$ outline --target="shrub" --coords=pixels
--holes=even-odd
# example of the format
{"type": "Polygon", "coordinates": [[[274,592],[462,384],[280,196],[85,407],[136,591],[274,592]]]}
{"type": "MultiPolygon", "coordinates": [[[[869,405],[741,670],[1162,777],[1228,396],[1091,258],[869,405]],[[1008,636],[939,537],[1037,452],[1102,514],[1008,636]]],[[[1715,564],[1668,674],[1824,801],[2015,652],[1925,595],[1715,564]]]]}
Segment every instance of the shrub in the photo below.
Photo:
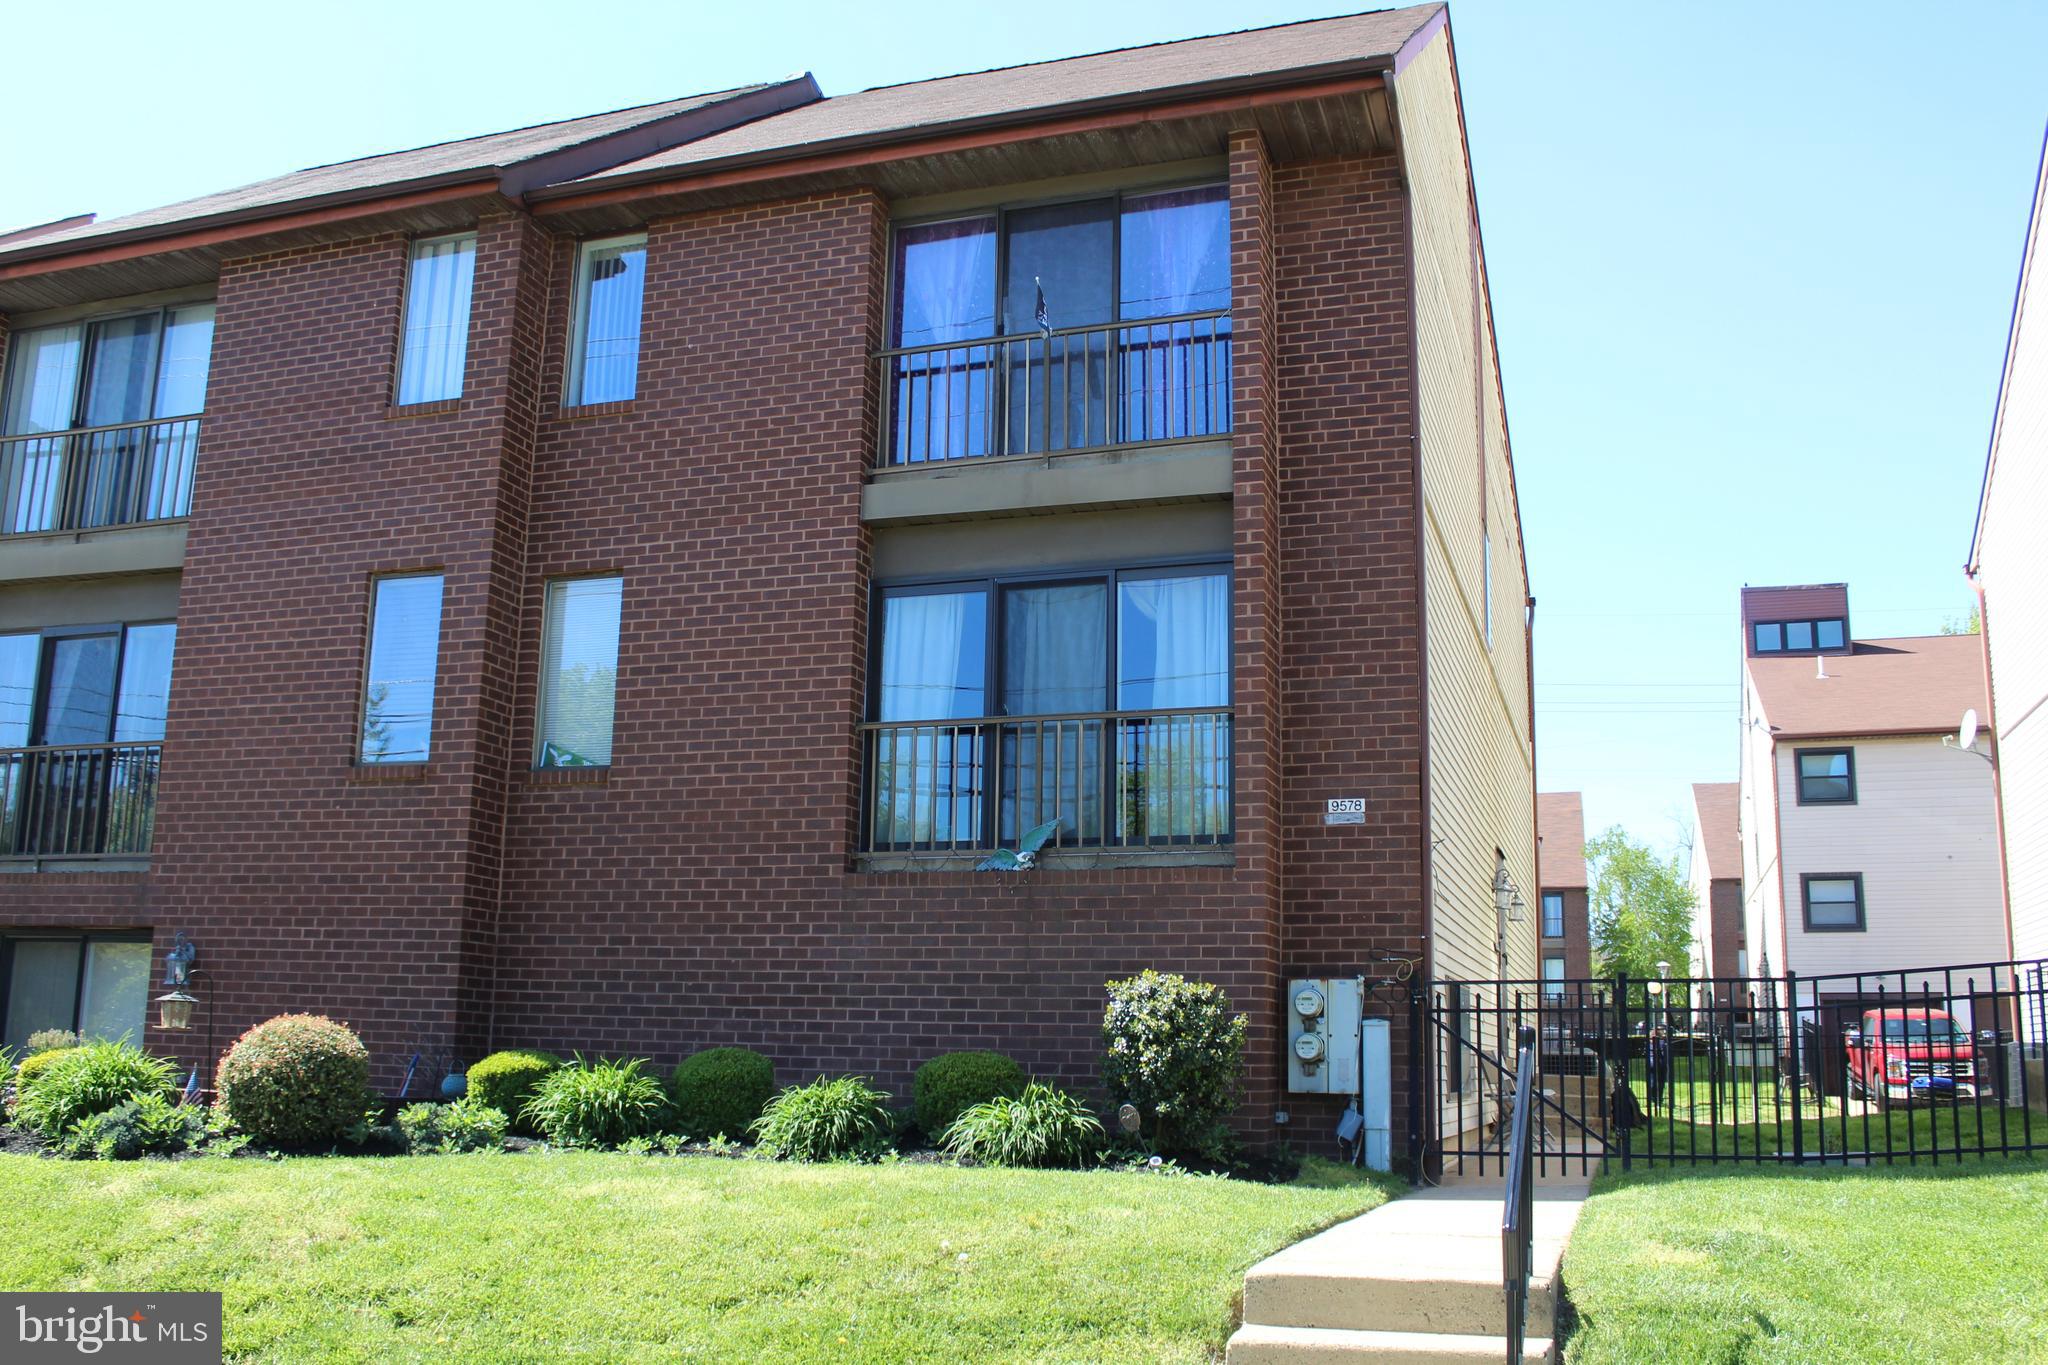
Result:
{"type": "Polygon", "coordinates": [[[65,1048],[41,1052],[22,1058],[14,1074],[14,1080],[17,1090],[17,1097],[27,1089],[37,1075],[51,1065],[61,1056],[74,1049],[65,1048]]]}
{"type": "Polygon", "coordinates": [[[51,1139],[60,1138],[82,1120],[150,1094],[168,1098],[174,1093],[174,1068],[170,1061],[150,1056],[126,1042],[99,1042],[37,1055],[38,1066],[27,1083],[18,1085],[17,1121],[51,1139]]]}
{"type": "Polygon", "coordinates": [[[507,1115],[515,1128],[524,1131],[526,1126],[519,1118],[540,1082],[563,1065],[563,1059],[550,1052],[530,1049],[513,1049],[493,1053],[469,1068],[467,1097],[475,1098],[507,1115]]]}
{"type": "Polygon", "coordinates": [[[172,1154],[197,1146],[207,1129],[204,1111],[195,1106],[181,1106],[162,1093],[147,1093],[104,1112],[81,1119],[62,1142],[63,1149],[71,1156],[104,1160],[129,1160],[152,1154],[172,1154]]]}
{"type": "Polygon", "coordinates": [[[1000,1097],[969,1107],[942,1133],[941,1146],[951,1156],[995,1166],[1073,1167],[1082,1165],[1101,1148],[1105,1130],[1083,1100],[1048,1084],[1032,1083],[1017,1097],[1000,1097]]]}
{"type": "Polygon", "coordinates": [[[770,1100],[753,1128],[764,1156],[807,1161],[820,1161],[855,1155],[878,1154],[894,1128],[887,1094],[871,1087],[863,1077],[845,1077],[829,1080],[822,1078],[808,1086],[786,1088],[770,1100]]]}
{"type": "Polygon", "coordinates": [[[218,1067],[217,1085],[220,1103],[235,1126],[267,1142],[294,1147],[333,1142],[361,1122],[371,1099],[368,1086],[368,1054],[359,1038],[345,1026],[321,1015],[281,1015],[252,1028],[233,1044],[218,1067]]]}
{"type": "Polygon", "coordinates": [[[523,1117],[551,1142],[566,1146],[611,1146],[659,1131],[668,1116],[667,1096],[661,1081],[645,1072],[646,1059],[585,1062],[580,1057],[543,1078],[523,1112],[523,1117]]]}
{"type": "Polygon", "coordinates": [[[31,1033],[25,1041],[23,1052],[25,1057],[52,1051],[74,1048],[80,1045],[81,1040],[77,1034],[67,1029],[56,1028],[41,1030],[31,1033]]]}
{"type": "Polygon", "coordinates": [[[415,1103],[401,1108],[396,1115],[396,1124],[408,1150],[416,1154],[430,1152],[449,1153],[500,1148],[506,1135],[509,1121],[503,1112],[471,1094],[449,1104],[415,1103]]]}
{"type": "Polygon", "coordinates": [[[916,1123],[928,1138],[936,1141],[966,1109],[993,1099],[1018,1097],[1025,1090],[1027,1079],[1019,1065],[1009,1057],[993,1051],[963,1051],[936,1056],[918,1069],[913,1079],[912,1092],[916,1123]]]}
{"type": "Polygon", "coordinates": [[[1135,977],[1106,984],[1109,997],[1103,1020],[1104,1078],[1114,1103],[1131,1103],[1145,1120],[1159,1149],[1213,1159],[1227,1152],[1229,1135],[1225,1119],[1238,1102],[1246,1021],[1232,1011],[1225,993],[1214,985],[1148,970],[1135,977]]]}
{"type": "Polygon", "coordinates": [[[705,1138],[718,1136],[739,1137],[748,1132],[774,1093],[773,1064],[767,1057],[745,1048],[722,1047],[698,1052],[681,1063],[675,1070],[671,1085],[677,1121],[686,1133],[705,1138]]]}

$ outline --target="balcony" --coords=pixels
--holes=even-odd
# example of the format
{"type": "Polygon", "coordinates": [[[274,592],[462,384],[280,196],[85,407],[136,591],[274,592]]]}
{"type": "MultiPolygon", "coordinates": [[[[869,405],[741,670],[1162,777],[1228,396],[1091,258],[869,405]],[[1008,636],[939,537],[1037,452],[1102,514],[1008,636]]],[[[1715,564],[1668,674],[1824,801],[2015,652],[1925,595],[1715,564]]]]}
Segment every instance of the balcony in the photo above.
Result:
{"type": "Polygon", "coordinates": [[[51,862],[144,858],[150,852],[162,748],[161,742],[0,748],[0,862],[13,871],[34,870],[51,862]]]}
{"type": "Polygon", "coordinates": [[[1231,318],[1227,309],[895,349],[879,355],[878,385],[883,406],[881,467],[894,469],[1009,455],[1047,455],[1226,437],[1231,431],[1231,318]]]}
{"type": "Polygon", "coordinates": [[[1216,709],[1173,709],[1141,713],[1109,712],[935,721],[869,723],[862,727],[866,781],[861,851],[871,855],[974,855],[1016,845],[1021,834],[1051,820],[1060,823],[1048,850],[1114,853],[1227,848],[1232,836],[1232,713],[1216,709]]]}
{"type": "Polygon", "coordinates": [[[0,537],[84,530],[176,520],[189,515],[201,417],[194,415],[46,433],[0,437],[0,537]]]}

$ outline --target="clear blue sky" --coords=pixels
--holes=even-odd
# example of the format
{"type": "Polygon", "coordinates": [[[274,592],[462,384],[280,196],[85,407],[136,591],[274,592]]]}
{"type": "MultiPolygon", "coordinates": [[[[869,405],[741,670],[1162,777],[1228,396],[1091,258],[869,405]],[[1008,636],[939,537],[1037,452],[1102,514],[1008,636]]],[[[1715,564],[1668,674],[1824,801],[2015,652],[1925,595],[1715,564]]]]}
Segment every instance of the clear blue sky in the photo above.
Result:
{"type": "MultiPolygon", "coordinates": [[[[1541,784],[1585,790],[1589,825],[1620,823],[1662,845],[1674,842],[1692,781],[1734,777],[1740,585],[1847,580],[1858,635],[1927,633],[1969,609],[1962,573],[2048,97],[2048,5],[1547,3],[1457,0],[1453,10],[1535,595],[1541,784]]],[[[810,70],[828,92],[1354,10],[1302,0],[1042,1],[1024,7],[898,0],[883,8],[848,4],[364,5],[341,11],[248,4],[125,3],[33,5],[8,17],[12,52],[90,54],[98,78],[81,87],[70,59],[12,63],[11,108],[64,112],[11,126],[0,152],[0,224],[23,224],[88,210],[111,215],[314,164],[810,70]]]]}

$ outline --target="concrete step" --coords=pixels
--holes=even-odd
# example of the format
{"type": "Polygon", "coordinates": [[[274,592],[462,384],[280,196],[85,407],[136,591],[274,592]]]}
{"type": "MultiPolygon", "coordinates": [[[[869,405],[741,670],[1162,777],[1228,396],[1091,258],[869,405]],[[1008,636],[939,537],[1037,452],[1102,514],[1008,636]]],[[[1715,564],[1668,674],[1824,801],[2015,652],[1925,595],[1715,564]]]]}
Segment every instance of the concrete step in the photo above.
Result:
{"type": "MultiPolygon", "coordinates": [[[[1228,1341],[1225,1365],[1354,1365],[1361,1361],[1398,1362],[1402,1365],[1499,1365],[1506,1355],[1506,1340],[1502,1336],[1292,1327],[1247,1323],[1228,1341]]],[[[1527,1339],[1523,1356],[1524,1365],[1549,1365],[1556,1360],[1554,1344],[1548,1337],[1527,1339]]]]}
{"type": "MultiPolygon", "coordinates": [[[[1506,1307],[1497,1249],[1489,1265],[1486,1260],[1417,1239],[1401,1247],[1401,1264],[1349,1265],[1333,1260],[1279,1266],[1263,1263],[1247,1273],[1244,1296],[1244,1321],[1272,1326],[1424,1333],[1483,1334],[1501,1331],[1506,1307]]],[[[1527,1318],[1532,1327],[1548,1332],[1556,1317],[1552,1274],[1531,1282],[1527,1318]]],[[[1537,1244],[1536,1264],[1555,1267],[1562,1244],[1537,1244]]]]}

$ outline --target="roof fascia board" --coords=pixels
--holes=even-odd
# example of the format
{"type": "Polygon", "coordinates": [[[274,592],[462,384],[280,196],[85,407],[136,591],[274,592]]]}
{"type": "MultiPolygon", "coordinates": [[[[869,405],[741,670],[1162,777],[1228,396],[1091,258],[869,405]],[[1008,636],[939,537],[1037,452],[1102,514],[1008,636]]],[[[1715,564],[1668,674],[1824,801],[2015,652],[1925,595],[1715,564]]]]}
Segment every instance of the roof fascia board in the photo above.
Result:
{"type": "Polygon", "coordinates": [[[683,193],[834,171],[1077,133],[1101,131],[1372,90],[1383,86],[1382,72],[1371,70],[1323,81],[1186,98],[1168,102],[1089,111],[1086,105],[1063,106],[1065,117],[1044,118],[1045,111],[1035,111],[1025,123],[1010,115],[957,122],[942,133],[922,129],[910,139],[852,137],[818,145],[836,149],[785,157],[773,152],[731,157],[688,168],[667,168],[609,180],[601,185],[559,184],[530,192],[527,198],[536,214],[564,213],[672,193],[683,193]]]}

